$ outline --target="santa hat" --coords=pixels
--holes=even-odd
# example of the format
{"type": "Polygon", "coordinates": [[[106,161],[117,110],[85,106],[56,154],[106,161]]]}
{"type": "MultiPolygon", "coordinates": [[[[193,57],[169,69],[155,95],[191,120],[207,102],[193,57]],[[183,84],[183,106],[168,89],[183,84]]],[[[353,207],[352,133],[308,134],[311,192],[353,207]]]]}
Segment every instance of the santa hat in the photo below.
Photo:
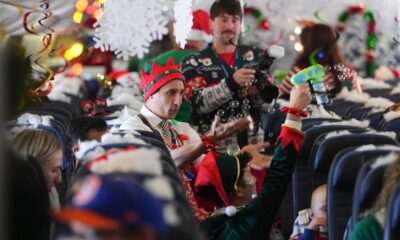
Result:
{"type": "Polygon", "coordinates": [[[119,71],[114,71],[108,74],[109,77],[115,80],[117,80],[121,77],[124,76],[130,72],[126,70],[117,70],[119,71]]]}
{"type": "Polygon", "coordinates": [[[188,40],[203,40],[209,42],[213,41],[212,40],[212,36],[210,24],[210,19],[209,15],[205,10],[200,9],[193,11],[193,22],[192,29],[189,33],[187,37],[188,40]]]}
{"type": "Polygon", "coordinates": [[[243,176],[243,170],[247,165],[249,158],[247,154],[243,154],[240,158],[222,154],[219,154],[213,151],[209,151],[204,159],[196,166],[197,174],[195,182],[195,189],[199,195],[208,199],[218,204],[223,204],[226,206],[230,206],[228,196],[236,189],[238,181],[243,176]]]}
{"type": "Polygon", "coordinates": [[[185,82],[184,77],[181,73],[179,69],[180,65],[175,65],[172,57],[170,57],[164,67],[155,62],[147,62],[144,70],[141,71],[142,78],[141,80],[144,99],[146,100],[159,89],[166,84],[174,80],[180,80],[185,82]]]}

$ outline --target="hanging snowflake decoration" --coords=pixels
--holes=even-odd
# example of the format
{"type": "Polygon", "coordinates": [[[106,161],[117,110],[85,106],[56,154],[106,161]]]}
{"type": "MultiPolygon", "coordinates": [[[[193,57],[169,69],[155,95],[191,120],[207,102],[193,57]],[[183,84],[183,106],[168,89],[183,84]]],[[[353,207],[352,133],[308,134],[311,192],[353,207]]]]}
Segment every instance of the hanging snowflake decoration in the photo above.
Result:
{"type": "MultiPolygon", "coordinates": [[[[242,18],[241,24],[241,28],[242,36],[244,36],[246,31],[245,23],[244,22],[242,18]]],[[[244,8],[246,7],[247,3],[246,4],[244,0],[239,0],[241,7],[243,16],[244,14],[244,8]]]]}
{"type": "Polygon", "coordinates": [[[127,60],[129,56],[137,56],[141,59],[149,50],[150,43],[155,40],[161,40],[163,35],[167,34],[168,30],[166,26],[168,21],[164,14],[166,10],[163,6],[163,0],[107,0],[104,5],[104,14],[97,21],[94,26],[96,27],[94,39],[96,43],[94,47],[102,49],[102,51],[109,50],[113,51],[118,57],[127,60]]]}
{"type": "Polygon", "coordinates": [[[175,2],[174,9],[174,16],[175,20],[174,25],[174,33],[176,40],[176,41],[180,46],[183,49],[185,46],[187,41],[186,40],[189,33],[193,24],[193,16],[191,8],[192,8],[192,0],[178,0],[175,2]]]}

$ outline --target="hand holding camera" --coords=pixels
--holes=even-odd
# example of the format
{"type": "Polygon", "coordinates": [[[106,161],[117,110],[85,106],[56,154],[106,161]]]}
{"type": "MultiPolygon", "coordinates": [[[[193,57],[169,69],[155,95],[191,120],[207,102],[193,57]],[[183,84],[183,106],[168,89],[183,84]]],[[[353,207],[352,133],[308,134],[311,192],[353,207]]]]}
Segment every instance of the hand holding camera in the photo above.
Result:
{"type": "Polygon", "coordinates": [[[259,60],[254,68],[250,68],[244,67],[235,72],[233,76],[234,80],[241,86],[245,85],[244,86],[250,89],[254,87],[258,92],[263,101],[269,103],[278,96],[278,88],[272,84],[269,78],[270,77],[269,70],[274,61],[284,55],[284,48],[280,46],[274,45],[267,49],[268,50],[263,50],[259,60]],[[265,71],[267,72],[267,78],[266,80],[265,71]]]}
{"type": "Polygon", "coordinates": [[[246,86],[252,81],[255,79],[255,75],[256,71],[254,69],[248,68],[240,68],[240,69],[236,71],[233,75],[233,78],[238,85],[242,87],[246,86]]]}

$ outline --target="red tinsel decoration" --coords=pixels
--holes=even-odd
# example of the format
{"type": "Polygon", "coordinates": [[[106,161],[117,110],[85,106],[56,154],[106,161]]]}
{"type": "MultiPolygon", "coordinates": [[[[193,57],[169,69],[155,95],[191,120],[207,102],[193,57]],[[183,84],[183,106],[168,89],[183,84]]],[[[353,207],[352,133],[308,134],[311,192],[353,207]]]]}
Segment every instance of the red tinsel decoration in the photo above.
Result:
{"type": "Polygon", "coordinates": [[[270,23],[266,20],[265,20],[261,23],[260,28],[263,30],[268,30],[270,26],[270,23]]]}
{"type": "Polygon", "coordinates": [[[374,60],[374,56],[372,52],[367,52],[366,55],[366,61],[368,62],[372,62],[374,60]]]}
{"type": "Polygon", "coordinates": [[[264,17],[263,16],[261,11],[253,7],[245,7],[244,10],[244,15],[252,15],[258,21],[259,25],[258,25],[260,30],[265,31],[263,30],[268,30],[270,27],[270,22],[264,17]]]}
{"type": "Polygon", "coordinates": [[[376,24],[375,20],[371,20],[368,25],[368,33],[375,33],[375,28],[376,24]]]}
{"type": "Polygon", "coordinates": [[[254,11],[254,9],[252,8],[247,7],[245,8],[244,9],[244,14],[249,14],[253,15],[254,11]]]}
{"type": "Polygon", "coordinates": [[[364,5],[360,4],[361,5],[353,6],[348,7],[348,10],[347,10],[350,14],[359,13],[363,12],[364,8],[365,8],[364,5]]]}
{"type": "Polygon", "coordinates": [[[338,30],[340,32],[344,30],[344,25],[343,24],[339,24],[336,26],[336,30],[338,30]]]}

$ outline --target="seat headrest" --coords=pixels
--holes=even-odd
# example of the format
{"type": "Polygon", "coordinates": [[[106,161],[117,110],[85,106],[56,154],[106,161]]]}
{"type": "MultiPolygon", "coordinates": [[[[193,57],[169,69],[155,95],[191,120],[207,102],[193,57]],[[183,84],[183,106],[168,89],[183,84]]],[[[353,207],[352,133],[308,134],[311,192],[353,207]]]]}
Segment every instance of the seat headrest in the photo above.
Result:
{"type": "MultiPolygon", "coordinates": [[[[397,145],[396,141],[388,136],[384,135],[367,133],[358,133],[360,134],[341,135],[325,139],[320,142],[318,146],[316,144],[316,153],[315,157],[313,161],[313,167],[314,171],[328,172],[332,162],[337,153],[338,153],[343,149],[349,147],[353,147],[368,144],[374,144],[379,145],[388,144],[397,145]]],[[[319,138],[324,137],[323,135],[319,138]]]]}
{"type": "Polygon", "coordinates": [[[386,155],[392,151],[388,150],[374,150],[358,151],[354,151],[354,148],[348,148],[340,152],[346,151],[345,155],[339,156],[339,153],[334,161],[336,166],[332,171],[332,176],[333,180],[332,182],[334,187],[338,187],[342,189],[350,188],[353,189],[357,178],[357,174],[361,168],[364,163],[372,159],[375,159],[380,156],[386,155]]]}
{"type": "Polygon", "coordinates": [[[333,125],[336,123],[332,123],[332,125],[328,125],[316,126],[311,128],[306,131],[305,132],[305,137],[300,147],[300,155],[307,159],[310,156],[311,150],[314,144],[316,139],[321,135],[329,132],[342,130],[349,129],[360,129],[359,127],[355,126],[337,125],[333,125]]]}

